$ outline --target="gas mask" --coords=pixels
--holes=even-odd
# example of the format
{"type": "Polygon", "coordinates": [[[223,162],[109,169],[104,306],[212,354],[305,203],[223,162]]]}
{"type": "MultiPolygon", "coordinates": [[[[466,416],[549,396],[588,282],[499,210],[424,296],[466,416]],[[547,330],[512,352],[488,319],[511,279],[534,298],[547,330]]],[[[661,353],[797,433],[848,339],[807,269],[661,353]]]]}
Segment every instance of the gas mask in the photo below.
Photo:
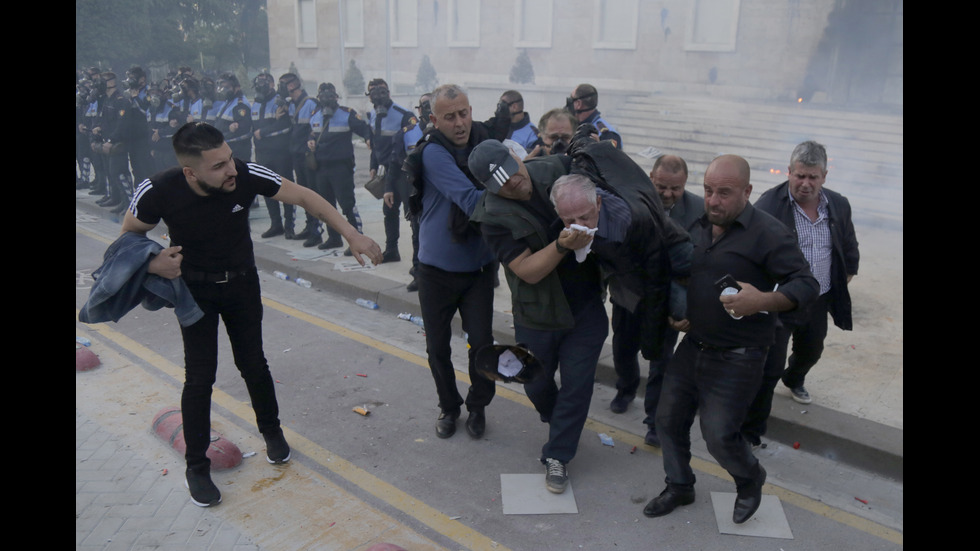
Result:
{"type": "Polygon", "coordinates": [[[323,114],[324,118],[330,118],[339,106],[338,101],[338,97],[336,93],[329,91],[323,91],[318,94],[317,100],[323,114]]]}
{"type": "Polygon", "coordinates": [[[150,106],[154,109],[158,109],[162,105],[163,101],[163,97],[158,94],[151,94],[148,98],[150,106]]]}
{"type": "Polygon", "coordinates": [[[381,116],[381,108],[384,107],[384,113],[387,114],[387,107],[391,104],[389,90],[384,86],[376,86],[367,93],[371,102],[375,107],[376,112],[381,116]]]}
{"type": "Polygon", "coordinates": [[[263,75],[261,75],[254,78],[253,85],[257,98],[263,101],[267,101],[275,91],[273,87],[273,83],[270,79],[263,75]]]}

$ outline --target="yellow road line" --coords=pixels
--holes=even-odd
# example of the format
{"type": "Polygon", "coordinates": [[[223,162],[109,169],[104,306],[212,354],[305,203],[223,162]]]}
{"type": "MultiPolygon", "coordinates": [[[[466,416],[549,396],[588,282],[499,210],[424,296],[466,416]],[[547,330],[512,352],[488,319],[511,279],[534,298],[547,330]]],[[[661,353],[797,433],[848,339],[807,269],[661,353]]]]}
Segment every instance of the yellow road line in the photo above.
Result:
{"type": "MultiPolygon", "coordinates": [[[[776,496],[786,502],[803,509],[899,545],[903,545],[903,534],[898,531],[833,507],[795,492],[767,483],[765,487],[766,492],[776,496]]],[[[411,363],[428,368],[428,363],[426,359],[350,329],[330,322],[267,298],[263,296],[263,302],[266,306],[325,329],[397,357],[411,363]]],[[[637,451],[659,455],[659,451],[644,450],[643,437],[629,433],[589,418],[585,429],[600,433],[619,432],[618,439],[631,446],[637,446],[637,451]]],[[[722,479],[730,480],[730,475],[717,464],[692,456],[691,465],[694,470],[722,479]]],[[[498,385],[497,395],[529,407],[534,407],[525,395],[498,385]]],[[[470,382],[465,372],[457,370],[457,378],[470,382]]]]}
{"type": "MultiPolygon", "coordinates": [[[[357,467],[353,464],[288,428],[282,427],[291,447],[314,461],[321,466],[337,474],[372,495],[467,549],[505,551],[509,549],[424,503],[411,495],[357,467]]],[[[183,381],[183,368],[172,363],[163,357],[105,324],[94,324],[87,327],[139,357],[146,362],[179,381],[183,381]]],[[[215,387],[211,400],[246,422],[255,417],[251,407],[215,387]]],[[[283,306],[273,302],[272,307],[283,306]]]]}
{"type": "MultiPolygon", "coordinates": [[[[298,450],[308,456],[317,458],[318,463],[356,483],[364,489],[449,537],[457,539],[442,529],[455,534],[460,523],[451,523],[442,513],[431,511],[408,495],[348,463],[336,469],[334,455],[293,432],[289,439],[302,440],[304,449],[298,450]],[[327,461],[320,458],[332,458],[327,461]]],[[[795,492],[767,483],[765,487],[766,491],[795,506],[899,545],[904,545],[903,533],[872,521],[833,507],[795,492]]],[[[324,320],[263,296],[263,304],[278,311],[422,367],[429,368],[426,359],[350,329],[324,320]]],[[[146,348],[116,332],[106,329],[142,350],[138,352],[127,345],[123,345],[181,381],[183,371],[146,348]],[[157,364],[166,364],[167,369],[157,364]]],[[[656,453],[644,449],[642,437],[621,431],[590,418],[586,425],[587,429],[597,432],[617,431],[622,435],[618,437],[629,445],[635,445],[644,453],[656,453]]],[[[692,469],[726,480],[731,477],[718,464],[694,457],[691,462],[692,469]]],[[[217,389],[214,400],[243,419],[250,419],[251,409],[225,394],[219,402],[217,389]]],[[[529,407],[533,407],[525,395],[498,385],[497,395],[529,407]]],[[[76,226],[77,232],[106,243],[112,243],[103,237],[76,226]]],[[[457,378],[469,383],[468,374],[457,370],[457,378]]]]}

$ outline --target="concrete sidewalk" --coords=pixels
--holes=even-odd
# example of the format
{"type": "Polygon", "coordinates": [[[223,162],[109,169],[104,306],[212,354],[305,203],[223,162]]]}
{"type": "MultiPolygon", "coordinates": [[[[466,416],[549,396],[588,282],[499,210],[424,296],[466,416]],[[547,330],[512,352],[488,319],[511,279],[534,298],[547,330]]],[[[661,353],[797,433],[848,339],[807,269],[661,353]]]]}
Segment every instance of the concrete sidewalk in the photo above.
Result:
{"type": "MultiPolygon", "coordinates": [[[[899,481],[903,480],[903,435],[902,404],[884,403],[843,404],[835,409],[821,405],[820,395],[816,395],[813,403],[804,406],[793,401],[779,384],[765,441],[772,440],[791,445],[800,441],[805,451],[840,461],[899,481]]],[[[354,299],[363,298],[375,301],[381,310],[393,315],[404,312],[420,315],[417,293],[409,293],[405,287],[411,280],[411,233],[407,222],[403,220],[398,245],[402,261],[369,268],[344,270],[356,261],[342,255],[343,248],[323,252],[315,247],[303,248],[302,242],[278,237],[263,240],[259,235],[269,228],[268,213],[260,198],[258,207],[252,208],[250,216],[257,265],[260,270],[285,272],[292,280],[298,277],[311,281],[313,287],[354,299]]],[[[364,189],[368,153],[366,147],[357,147],[356,199],[365,232],[384,248],[385,235],[380,203],[364,189]]],[[[494,334],[499,342],[513,343],[513,325],[509,290],[501,275],[502,283],[495,293],[494,334]]],[[[121,216],[113,214],[95,204],[96,197],[84,190],[76,192],[76,209],[84,213],[121,221],[121,216]]],[[[628,412],[621,416],[628,430],[644,435],[642,396],[638,395],[628,412]]],[[[608,341],[597,370],[597,379],[600,384],[614,386],[615,382],[610,346],[608,341]]],[[[848,395],[855,393],[854,385],[863,383],[851,377],[836,377],[831,374],[824,378],[823,394],[833,394],[835,389],[826,387],[827,381],[839,380],[841,385],[848,385],[848,395]]],[[[866,392],[856,392],[866,400],[888,400],[893,393],[874,392],[870,387],[866,392]]],[[[816,367],[821,370],[843,369],[827,364],[816,367]]],[[[162,224],[154,230],[157,236],[166,232],[162,224]]],[[[296,232],[303,230],[303,221],[298,221],[296,232]]],[[[462,334],[457,318],[455,332],[462,334]]],[[[304,219],[299,208],[297,220],[304,219]]],[[[874,380],[862,384],[874,385],[874,380]]],[[[646,383],[641,381],[640,392],[646,383]]]]}

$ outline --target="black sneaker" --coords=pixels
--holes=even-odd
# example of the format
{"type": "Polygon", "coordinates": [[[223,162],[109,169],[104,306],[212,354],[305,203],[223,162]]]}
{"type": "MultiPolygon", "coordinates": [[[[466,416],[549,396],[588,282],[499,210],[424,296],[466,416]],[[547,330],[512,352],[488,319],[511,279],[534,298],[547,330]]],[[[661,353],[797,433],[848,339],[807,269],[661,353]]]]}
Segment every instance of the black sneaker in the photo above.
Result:
{"type": "Polygon", "coordinates": [[[564,492],[568,483],[568,475],[566,465],[557,459],[548,458],[545,460],[546,470],[546,476],[545,480],[547,489],[553,493],[560,494],[564,492]]]}
{"type": "Polygon", "coordinates": [[[610,404],[611,411],[618,414],[621,414],[626,412],[630,404],[635,399],[635,394],[627,394],[622,391],[618,391],[616,395],[610,404]]]}
{"type": "Polygon", "coordinates": [[[209,507],[217,504],[221,502],[221,497],[220,492],[211,479],[209,469],[205,470],[193,470],[188,468],[185,473],[185,485],[189,490],[192,502],[196,505],[202,507],[209,507]]]}
{"type": "Polygon", "coordinates": [[[399,262],[401,260],[399,251],[396,249],[390,249],[383,252],[383,263],[399,262]]]}
{"type": "Polygon", "coordinates": [[[803,404],[808,404],[812,402],[812,398],[804,387],[801,385],[794,388],[789,388],[792,398],[797,402],[803,404]]]}
{"type": "Polygon", "coordinates": [[[288,462],[291,456],[290,448],[285,439],[281,428],[277,428],[275,431],[268,434],[263,434],[267,447],[267,462],[274,464],[282,464],[288,462]]]}

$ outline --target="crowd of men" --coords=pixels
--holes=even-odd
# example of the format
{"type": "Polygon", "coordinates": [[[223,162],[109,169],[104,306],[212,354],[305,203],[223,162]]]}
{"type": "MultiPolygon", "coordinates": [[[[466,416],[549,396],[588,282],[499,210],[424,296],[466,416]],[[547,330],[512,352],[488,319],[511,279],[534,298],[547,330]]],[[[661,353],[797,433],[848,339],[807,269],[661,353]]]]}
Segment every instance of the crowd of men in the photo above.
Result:
{"type": "MultiPolygon", "coordinates": [[[[848,199],[824,187],[828,158],[822,145],[804,141],[791,153],[788,181],[768,191],[752,205],[749,162],[733,154],[715,158],[704,173],[703,198],[687,190],[688,166],[678,155],[661,155],[647,174],[623,150],[623,138],[598,110],[598,90],[587,83],[576,86],[563,107],[547,111],[535,127],[517,90],[504,91],[490,120],[474,122],[468,93],[449,83],[421,96],[413,111],[394,102],[384,79],[371,79],[366,92],[373,107],[364,117],[340,102],[335,86],[326,82],[310,97],[298,75],[261,73],[252,80],[252,102],[234,73],[200,78],[186,68],[153,85],[136,66],[120,81],[115,72],[81,71],[77,88],[77,188],[90,188],[104,207],[128,214],[123,229],[144,233],[159,221],[192,224],[160,199],[166,186],[188,187],[200,197],[237,193],[237,180],[265,200],[272,224],[262,237],[284,236],[324,250],[350,244],[346,253],[380,262],[401,261],[398,249],[402,216],[410,221],[413,251],[409,292],[417,289],[439,412],[434,430],[440,439],[453,437],[464,404],[467,410],[466,430],[473,439],[483,437],[497,377],[479,360],[489,348],[501,366],[507,353],[533,358],[537,375],[520,380],[549,433],[540,453],[548,491],[563,493],[589,409],[599,354],[611,327],[617,392],[609,407],[615,414],[627,411],[642,381],[638,355],[650,363],[644,402],[647,445],[662,447],[667,488],[644,508],[646,516],[657,517],[694,501],[695,476],[690,467],[690,431],[696,412],[709,451],[734,479],[737,491],[732,521],[742,524],[759,508],[766,471],[752,453],[765,431],[776,384],[781,379],[797,402],[811,401],[803,379],[820,358],[829,314],[841,329],[851,330],[849,281],[857,272],[859,255],[848,199]],[[354,197],[354,135],[371,146],[370,177],[383,179],[384,248],[365,237],[354,197]],[[494,346],[492,332],[494,290],[501,265],[512,295],[516,347],[494,346]],[[458,314],[468,338],[470,387],[464,399],[457,385],[451,350],[451,322],[458,314]],[[295,205],[305,208],[304,227],[298,232],[295,205]],[[607,295],[613,308],[611,321],[603,304],[607,295]]],[[[258,424],[268,443],[270,463],[289,460],[260,346],[242,373],[255,387],[258,424]]],[[[208,238],[186,250],[179,246],[161,252],[151,271],[171,280],[197,273],[204,283],[224,283],[243,266],[222,266],[193,256],[208,238]],[[183,255],[199,264],[180,274],[183,255]]],[[[213,357],[186,368],[197,432],[206,432],[205,396],[213,383],[213,357]]],[[[201,441],[189,455],[187,479],[194,502],[205,507],[221,499],[207,476],[201,441]]],[[[208,309],[208,330],[183,329],[188,359],[212,349],[218,315],[234,324],[234,316],[208,309]]],[[[261,314],[253,304],[247,318],[260,325],[261,314]]],[[[210,294],[192,286],[195,299],[210,300],[210,294]]]]}

